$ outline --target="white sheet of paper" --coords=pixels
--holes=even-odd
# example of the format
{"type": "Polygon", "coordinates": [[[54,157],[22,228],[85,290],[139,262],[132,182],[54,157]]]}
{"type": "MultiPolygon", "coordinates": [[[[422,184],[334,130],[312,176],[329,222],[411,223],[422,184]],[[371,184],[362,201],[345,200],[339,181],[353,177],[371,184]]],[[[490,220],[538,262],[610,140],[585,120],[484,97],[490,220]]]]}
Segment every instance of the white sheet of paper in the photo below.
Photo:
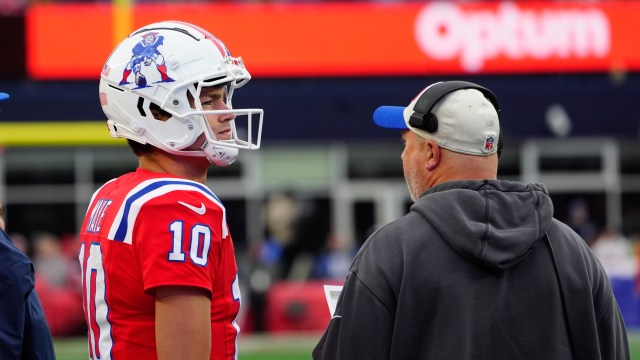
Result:
{"type": "Polygon", "coordinates": [[[333,285],[324,285],[324,289],[329,310],[331,316],[333,316],[335,311],[338,299],[343,288],[343,286],[333,285]]]}

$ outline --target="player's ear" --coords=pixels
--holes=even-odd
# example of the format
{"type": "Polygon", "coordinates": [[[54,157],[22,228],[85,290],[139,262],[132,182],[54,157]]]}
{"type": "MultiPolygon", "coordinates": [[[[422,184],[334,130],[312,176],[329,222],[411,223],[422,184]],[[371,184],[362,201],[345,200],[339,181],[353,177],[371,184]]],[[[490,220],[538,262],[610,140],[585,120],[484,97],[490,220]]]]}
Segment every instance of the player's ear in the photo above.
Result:
{"type": "Polygon", "coordinates": [[[440,162],[441,158],[441,149],[434,141],[428,140],[424,142],[425,150],[424,148],[425,154],[425,166],[427,170],[432,171],[437,168],[440,162]]]}

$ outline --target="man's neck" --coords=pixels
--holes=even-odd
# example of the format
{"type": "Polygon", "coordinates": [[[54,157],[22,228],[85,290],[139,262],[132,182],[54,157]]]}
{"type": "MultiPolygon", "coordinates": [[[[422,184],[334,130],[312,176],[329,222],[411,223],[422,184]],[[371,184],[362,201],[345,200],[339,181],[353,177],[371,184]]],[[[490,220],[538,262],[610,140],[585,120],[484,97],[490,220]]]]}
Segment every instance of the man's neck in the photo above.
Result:
{"type": "Polygon", "coordinates": [[[207,158],[182,156],[172,154],[159,150],[139,157],[139,167],[152,172],[166,173],[184,178],[204,184],[206,182],[207,170],[210,165],[207,158]]]}
{"type": "Polygon", "coordinates": [[[427,181],[428,188],[432,187],[443,182],[459,180],[481,180],[488,179],[492,180],[497,179],[497,156],[491,156],[483,157],[479,156],[465,155],[449,153],[446,160],[442,162],[438,169],[430,174],[431,175],[427,181]]]}

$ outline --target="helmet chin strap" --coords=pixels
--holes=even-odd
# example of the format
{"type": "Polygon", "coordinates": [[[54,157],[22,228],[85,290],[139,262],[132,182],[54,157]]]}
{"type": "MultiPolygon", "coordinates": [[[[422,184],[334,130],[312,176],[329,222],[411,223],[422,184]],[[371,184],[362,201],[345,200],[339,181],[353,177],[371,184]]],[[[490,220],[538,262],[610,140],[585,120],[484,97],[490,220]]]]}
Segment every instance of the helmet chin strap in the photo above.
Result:
{"type": "MultiPolygon", "coordinates": [[[[218,144],[214,144],[208,141],[205,141],[201,148],[209,162],[214,165],[221,167],[225,167],[233,164],[237,157],[239,150],[238,148],[223,146],[218,144]]],[[[228,140],[228,142],[233,143],[235,140],[228,140]]]]}

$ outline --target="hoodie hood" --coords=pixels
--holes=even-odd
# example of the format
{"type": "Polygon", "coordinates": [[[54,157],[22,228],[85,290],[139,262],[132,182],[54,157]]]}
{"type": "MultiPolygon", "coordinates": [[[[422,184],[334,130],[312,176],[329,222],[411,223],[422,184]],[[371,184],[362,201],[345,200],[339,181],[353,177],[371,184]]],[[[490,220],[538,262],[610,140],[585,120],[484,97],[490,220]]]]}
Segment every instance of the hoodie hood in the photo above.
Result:
{"type": "Polygon", "coordinates": [[[546,232],[552,220],[553,206],[546,187],[542,184],[530,184],[497,180],[474,181],[453,181],[437,185],[426,192],[411,208],[429,222],[449,245],[462,256],[482,266],[498,270],[508,269],[523,260],[537,244],[546,232]]]}

